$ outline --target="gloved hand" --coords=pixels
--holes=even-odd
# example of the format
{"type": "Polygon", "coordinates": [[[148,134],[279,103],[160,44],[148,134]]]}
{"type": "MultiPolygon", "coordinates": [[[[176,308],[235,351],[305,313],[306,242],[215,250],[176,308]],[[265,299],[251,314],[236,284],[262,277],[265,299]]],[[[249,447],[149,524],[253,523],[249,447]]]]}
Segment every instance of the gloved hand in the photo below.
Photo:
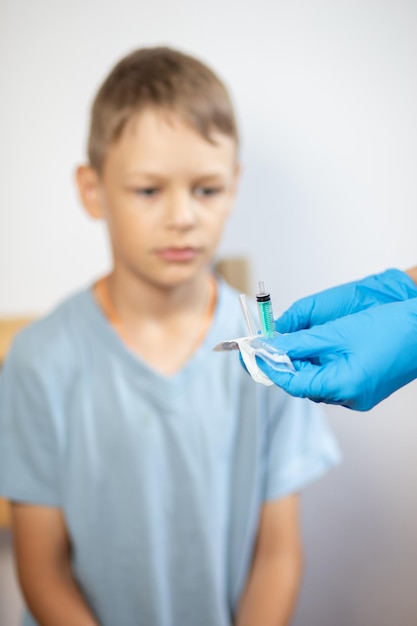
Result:
{"type": "Polygon", "coordinates": [[[391,269],[379,274],[369,276],[359,281],[352,282],[331,288],[314,295],[303,298],[294,303],[275,323],[277,331],[283,333],[291,332],[327,322],[378,305],[399,301],[403,301],[417,296],[417,287],[407,274],[397,269],[391,269]]]}
{"type": "Polygon", "coordinates": [[[406,301],[384,304],[308,329],[264,340],[289,354],[298,372],[294,374],[278,372],[256,356],[259,366],[272,381],[292,395],[309,398],[315,401],[341,405],[357,410],[368,410],[395,391],[417,377],[417,297],[406,301]]]}

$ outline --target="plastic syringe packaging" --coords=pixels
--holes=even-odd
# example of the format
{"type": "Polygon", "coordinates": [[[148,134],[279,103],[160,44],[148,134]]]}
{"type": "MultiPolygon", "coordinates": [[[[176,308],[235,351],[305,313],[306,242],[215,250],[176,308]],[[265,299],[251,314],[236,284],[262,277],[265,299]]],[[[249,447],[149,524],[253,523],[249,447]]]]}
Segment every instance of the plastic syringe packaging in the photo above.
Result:
{"type": "Polygon", "coordinates": [[[255,355],[260,357],[270,366],[277,371],[293,373],[296,371],[293,364],[287,354],[277,349],[268,341],[264,337],[261,336],[253,338],[246,345],[255,355]]]}

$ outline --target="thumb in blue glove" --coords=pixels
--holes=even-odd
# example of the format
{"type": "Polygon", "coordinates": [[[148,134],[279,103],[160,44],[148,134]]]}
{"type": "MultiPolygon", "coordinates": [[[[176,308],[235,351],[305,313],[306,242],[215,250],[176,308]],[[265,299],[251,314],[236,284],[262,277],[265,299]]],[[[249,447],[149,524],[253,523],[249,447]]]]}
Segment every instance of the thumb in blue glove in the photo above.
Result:
{"type": "Polygon", "coordinates": [[[325,323],[329,321],[379,305],[399,301],[403,301],[417,296],[417,287],[412,280],[406,273],[396,269],[391,269],[382,273],[369,276],[361,280],[340,285],[301,299],[294,303],[275,323],[277,332],[286,333],[325,323]]]}
{"type": "Polygon", "coordinates": [[[344,317],[313,328],[275,337],[267,340],[277,348],[289,354],[298,370],[296,374],[278,372],[257,357],[259,367],[273,382],[292,395],[309,398],[317,402],[336,404],[362,411],[368,410],[395,391],[417,377],[417,297],[405,301],[386,304],[344,317]]]}

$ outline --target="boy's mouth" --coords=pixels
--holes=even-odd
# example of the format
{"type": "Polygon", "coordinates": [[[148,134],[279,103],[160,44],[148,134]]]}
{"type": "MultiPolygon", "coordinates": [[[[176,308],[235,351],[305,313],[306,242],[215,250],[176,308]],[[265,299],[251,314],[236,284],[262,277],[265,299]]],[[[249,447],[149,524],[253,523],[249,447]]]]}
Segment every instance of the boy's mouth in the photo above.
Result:
{"type": "Polygon", "coordinates": [[[200,251],[198,248],[190,247],[167,247],[156,250],[157,255],[165,261],[169,262],[173,262],[184,263],[189,262],[195,259],[198,255],[200,251]]]}

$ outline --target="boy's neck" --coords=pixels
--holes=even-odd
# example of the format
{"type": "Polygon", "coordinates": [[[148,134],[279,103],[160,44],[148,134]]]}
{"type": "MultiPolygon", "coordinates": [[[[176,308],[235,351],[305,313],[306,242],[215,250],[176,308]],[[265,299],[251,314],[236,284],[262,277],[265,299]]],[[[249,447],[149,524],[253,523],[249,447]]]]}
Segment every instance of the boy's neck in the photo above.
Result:
{"type": "Polygon", "coordinates": [[[216,302],[217,292],[215,278],[207,271],[191,283],[166,290],[138,281],[118,281],[118,277],[112,274],[98,282],[94,288],[95,296],[108,319],[125,344],[161,373],[170,375],[176,373],[189,359],[204,339],[212,320],[216,302]]]}
{"type": "Polygon", "coordinates": [[[208,297],[209,285],[212,278],[209,270],[195,277],[192,281],[172,287],[163,287],[130,275],[122,276],[114,270],[105,278],[107,288],[111,301],[119,316],[127,322],[131,319],[140,322],[149,318],[162,323],[172,317],[184,313],[198,313],[205,310],[208,297]]]}

